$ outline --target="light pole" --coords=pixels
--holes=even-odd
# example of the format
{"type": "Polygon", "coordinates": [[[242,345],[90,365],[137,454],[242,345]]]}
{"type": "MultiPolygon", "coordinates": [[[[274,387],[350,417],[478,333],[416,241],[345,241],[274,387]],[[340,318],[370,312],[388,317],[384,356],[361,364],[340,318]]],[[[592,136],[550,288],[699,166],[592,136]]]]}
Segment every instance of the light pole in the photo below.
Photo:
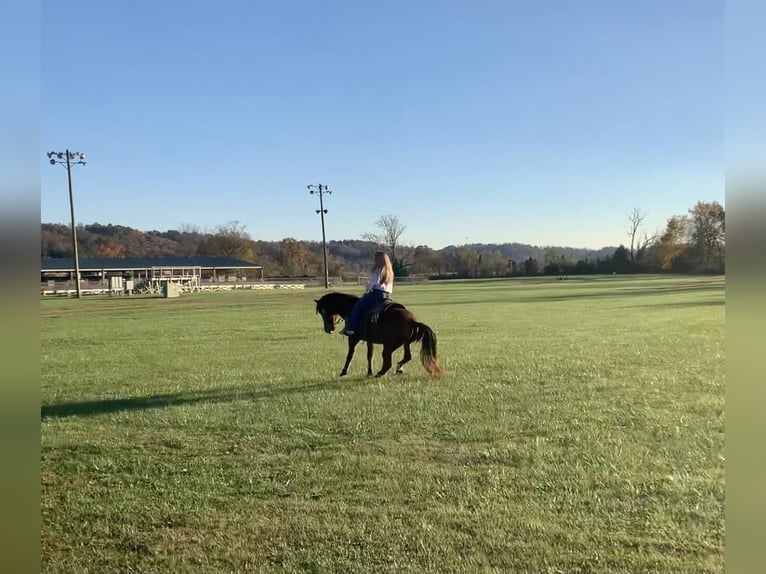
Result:
{"type": "Polygon", "coordinates": [[[80,276],[78,250],[77,245],[75,215],[74,210],[71,171],[71,166],[76,164],[85,165],[86,163],[84,155],[80,152],[70,152],[68,149],[64,152],[48,152],[47,155],[51,165],[65,165],[67,170],[69,194],[72,232],[72,237],[75,271],[76,297],[81,298],[80,276]]]}
{"type": "Polygon", "coordinates": [[[319,196],[320,204],[320,209],[316,210],[316,213],[320,214],[321,219],[322,231],[323,256],[324,262],[324,270],[325,288],[329,288],[329,279],[327,258],[326,241],[324,215],[328,212],[323,206],[323,195],[332,193],[328,186],[321,184],[315,185],[307,185],[310,194],[316,194],[319,196]]]}

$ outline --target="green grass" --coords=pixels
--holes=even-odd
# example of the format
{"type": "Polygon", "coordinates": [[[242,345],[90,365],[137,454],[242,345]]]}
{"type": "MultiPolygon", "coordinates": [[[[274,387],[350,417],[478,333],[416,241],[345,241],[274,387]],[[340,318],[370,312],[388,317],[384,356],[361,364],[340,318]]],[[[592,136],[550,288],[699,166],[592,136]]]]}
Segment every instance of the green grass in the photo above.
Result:
{"type": "Polygon", "coordinates": [[[338,378],[346,352],[345,338],[324,335],[312,302],[323,290],[194,294],[175,299],[136,298],[41,301],[42,403],[42,571],[47,572],[723,572],[724,534],[724,279],[720,277],[606,277],[587,279],[442,282],[398,287],[394,295],[436,332],[445,379],[430,379],[415,358],[403,374],[367,379],[364,348],[359,346],[348,378],[338,378]]]}

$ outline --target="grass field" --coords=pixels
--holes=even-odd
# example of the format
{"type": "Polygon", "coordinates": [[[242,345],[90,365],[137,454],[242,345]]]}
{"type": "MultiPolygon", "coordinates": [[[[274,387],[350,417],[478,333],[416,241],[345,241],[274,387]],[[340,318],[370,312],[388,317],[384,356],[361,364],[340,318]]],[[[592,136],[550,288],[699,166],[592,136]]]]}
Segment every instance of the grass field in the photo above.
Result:
{"type": "Polygon", "coordinates": [[[724,572],[724,279],[720,277],[607,277],[585,279],[442,282],[398,287],[395,296],[436,332],[445,379],[430,379],[415,358],[403,374],[367,379],[363,346],[358,348],[349,377],[338,378],[346,352],[345,338],[324,334],[312,303],[324,290],[193,294],[176,299],[128,298],[41,301],[42,410],[41,419],[42,572],[129,572],[631,572],[724,572]]]}

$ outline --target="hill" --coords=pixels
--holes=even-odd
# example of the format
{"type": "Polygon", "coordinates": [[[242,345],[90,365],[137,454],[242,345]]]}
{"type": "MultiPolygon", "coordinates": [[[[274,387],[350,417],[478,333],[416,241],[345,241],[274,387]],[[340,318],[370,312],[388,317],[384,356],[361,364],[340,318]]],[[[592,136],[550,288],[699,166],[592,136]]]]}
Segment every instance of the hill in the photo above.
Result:
{"type": "MultiPolygon", "coordinates": [[[[286,238],[280,241],[267,241],[254,239],[235,225],[223,226],[212,233],[193,228],[162,231],[143,231],[121,225],[93,223],[77,226],[79,257],[106,258],[207,255],[239,258],[262,265],[267,276],[294,275],[321,275],[323,260],[321,242],[286,238]]],[[[477,255],[477,261],[493,262],[489,275],[502,274],[512,259],[517,265],[532,257],[542,265],[548,252],[571,261],[605,259],[615,252],[614,246],[595,250],[567,247],[550,247],[513,243],[496,244],[474,244],[458,246],[451,245],[438,250],[423,246],[401,246],[402,260],[411,273],[459,273],[461,253],[469,252],[477,255]]],[[[367,240],[346,239],[328,242],[328,267],[331,275],[356,273],[365,270],[379,244],[367,240]]],[[[41,257],[72,257],[71,230],[69,226],[57,223],[41,223],[41,257]]]]}

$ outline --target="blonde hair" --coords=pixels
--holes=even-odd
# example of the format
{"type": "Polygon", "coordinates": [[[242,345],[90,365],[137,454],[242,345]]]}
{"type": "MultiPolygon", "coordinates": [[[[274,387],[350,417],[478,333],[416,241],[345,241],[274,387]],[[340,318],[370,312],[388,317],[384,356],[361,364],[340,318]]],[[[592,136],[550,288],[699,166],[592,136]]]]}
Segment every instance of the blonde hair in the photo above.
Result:
{"type": "Polygon", "coordinates": [[[376,251],[374,254],[375,268],[381,268],[381,282],[386,283],[394,278],[394,273],[391,261],[388,255],[385,251],[376,251]]]}

